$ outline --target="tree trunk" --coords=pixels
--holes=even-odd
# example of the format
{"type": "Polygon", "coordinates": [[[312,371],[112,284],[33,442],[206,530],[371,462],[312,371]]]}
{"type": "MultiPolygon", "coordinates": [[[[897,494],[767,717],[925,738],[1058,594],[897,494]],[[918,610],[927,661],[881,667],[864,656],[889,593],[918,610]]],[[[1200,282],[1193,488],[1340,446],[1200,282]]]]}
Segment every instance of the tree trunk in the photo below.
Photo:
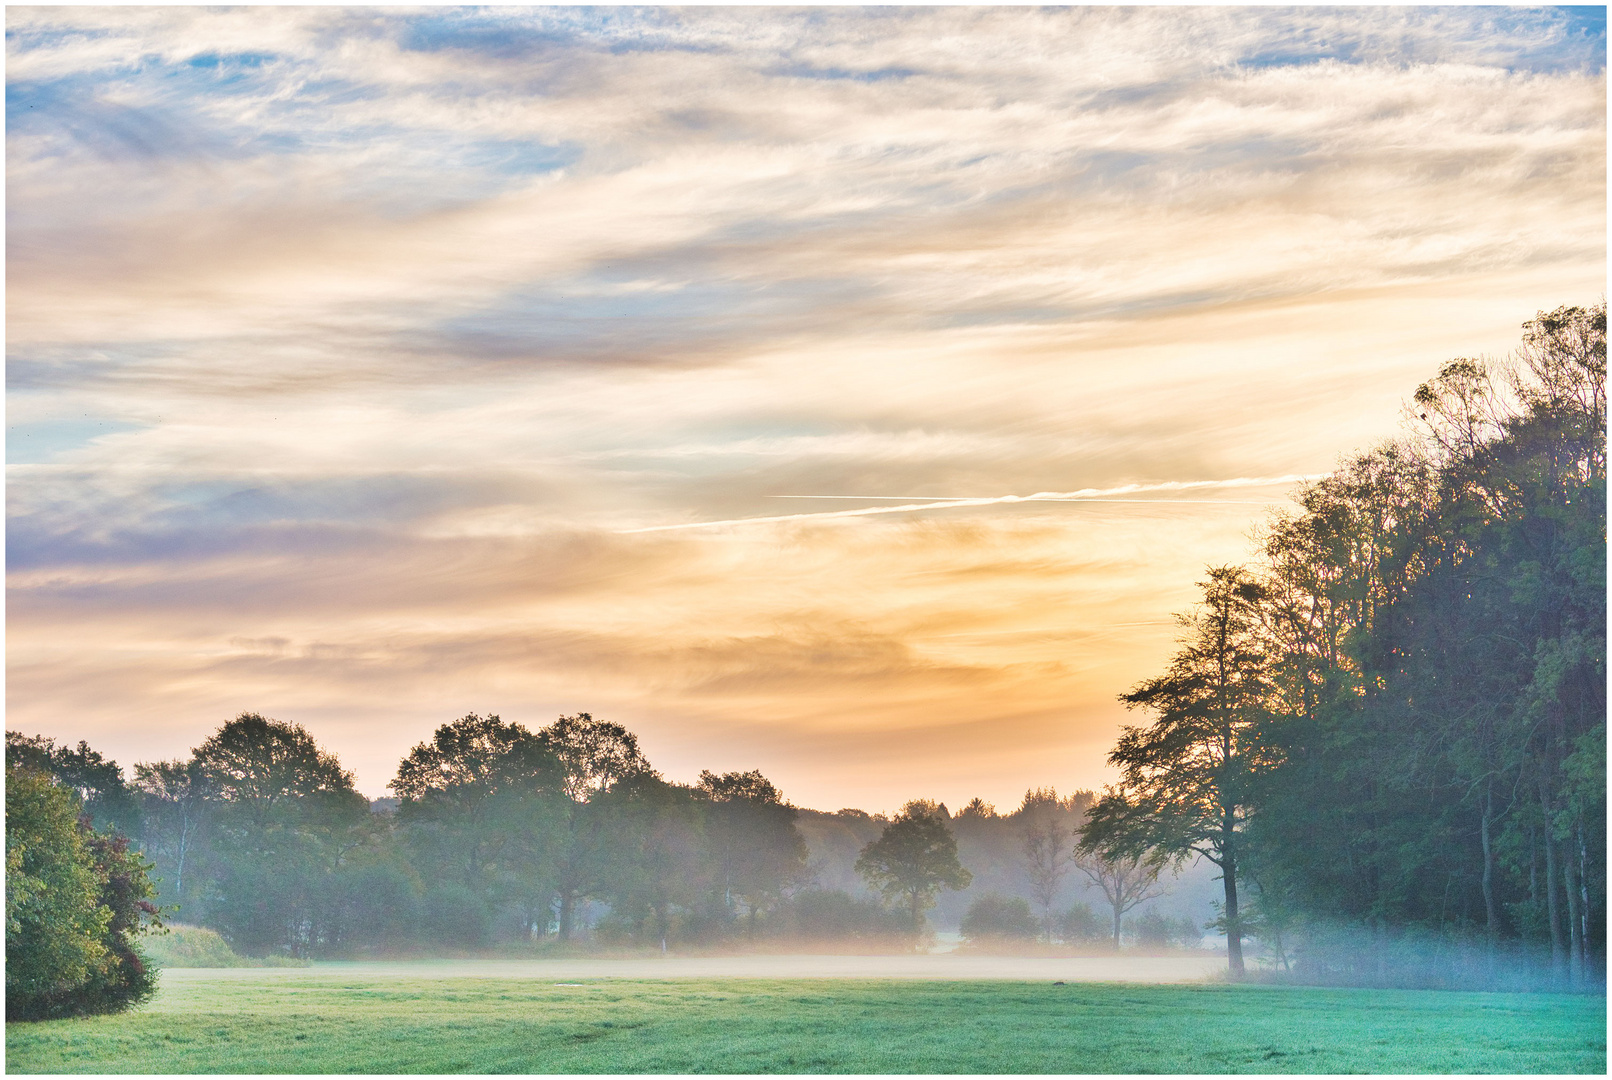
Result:
{"type": "Polygon", "coordinates": [[[1245,973],[1234,859],[1228,855],[1222,865],[1225,903],[1224,908],[1226,928],[1229,972],[1234,977],[1242,977],[1245,973]]]}
{"type": "Polygon", "coordinates": [[[1222,826],[1218,844],[1224,889],[1224,915],[1226,927],[1229,973],[1235,978],[1241,978],[1245,973],[1236,876],[1237,868],[1235,822],[1234,810],[1228,807],[1223,810],[1222,826]]]}
{"type": "Polygon", "coordinates": [[[1579,894],[1574,853],[1565,851],[1562,861],[1563,879],[1569,927],[1569,986],[1577,990],[1582,986],[1584,974],[1583,957],[1583,936],[1581,927],[1579,894]]]}
{"type": "Polygon", "coordinates": [[[1580,907],[1582,960],[1583,970],[1588,976],[1595,970],[1591,963],[1591,945],[1590,928],[1592,924],[1589,854],[1584,832],[1584,821],[1580,815],[1576,825],[1578,872],[1579,887],[1581,892],[1580,907]]]}
{"type": "Polygon", "coordinates": [[[1482,888],[1485,906],[1489,964],[1492,968],[1499,932],[1499,921],[1493,887],[1493,875],[1494,859],[1491,830],[1492,816],[1492,777],[1485,790],[1481,824],[1481,838],[1483,859],[1482,888]]]}
{"type": "Polygon", "coordinates": [[[1112,904],[1113,916],[1113,948],[1116,953],[1121,950],[1121,927],[1123,910],[1119,901],[1112,904]]]}
{"type": "Polygon", "coordinates": [[[1547,812],[1547,823],[1542,837],[1545,856],[1545,887],[1551,941],[1552,971],[1552,983],[1559,987],[1565,982],[1567,972],[1566,953],[1560,907],[1561,877],[1557,863],[1556,842],[1552,834],[1547,812]]]}
{"type": "Polygon", "coordinates": [[[562,942],[570,939],[573,918],[574,900],[574,894],[568,889],[562,889],[560,893],[560,909],[559,914],[558,937],[562,942]]]}
{"type": "Polygon", "coordinates": [[[666,950],[666,941],[669,930],[669,904],[663,900],[654,906],[654,911],[663,954],[666,950]]]}

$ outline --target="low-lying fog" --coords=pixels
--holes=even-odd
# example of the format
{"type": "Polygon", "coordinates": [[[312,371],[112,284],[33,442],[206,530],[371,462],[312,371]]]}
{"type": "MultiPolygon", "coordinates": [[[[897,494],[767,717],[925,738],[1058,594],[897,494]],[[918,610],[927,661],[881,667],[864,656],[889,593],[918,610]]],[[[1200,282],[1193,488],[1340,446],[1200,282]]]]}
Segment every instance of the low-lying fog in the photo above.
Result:
{"type": "Polygon", "coordinates": [[[1175,983],[1207,980],[1225,970],[1224,956],[1102,957],[1025,957],[942,954],[898,955],[812,955],[478,960],[430,960],[325,962],[306,968],[165,969],[161,977],[166,983],[241,978],[259,979],[281,975],[289,979],[330,978],[483,978],[544,980],[559,983],[581,979],[620,978],[702,979],[707,978],[856,978],[964,980],[989,979],[1040,981],[1111,981],[1145,983],[1175,983]]]}

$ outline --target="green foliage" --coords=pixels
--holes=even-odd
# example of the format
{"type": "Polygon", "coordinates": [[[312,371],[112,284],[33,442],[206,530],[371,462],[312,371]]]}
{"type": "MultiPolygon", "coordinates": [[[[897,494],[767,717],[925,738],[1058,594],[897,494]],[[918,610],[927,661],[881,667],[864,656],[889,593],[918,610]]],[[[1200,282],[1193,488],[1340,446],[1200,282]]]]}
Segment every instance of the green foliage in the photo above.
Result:
{"type": "Polygon", "coordinates": [[[74,793],[33,768],[8,766],[6,778],[7,886],[6,937],[7,1016],[19,1020],[115,1011],[148,998],[155,988],[155,978],[133,946],[133,939],[150,926],[160,926],[145,863],[129,847],[125,836],[95,833],[80,816],[80,804],[74,793]]]}
{"type": "Polygon", "coordinates": [[[720,979],[648,980],[547,977],[430,978],[406,965],[266,974],[179,972],[154,1005],[134,1015],[8,1027],[6,1065],[10,1072],[269,1073],[858,1073],[1389,1073],[1601,1074],[1606,1068],[1605,999],[1583,997],[1288,988],[985,981],[720,979]]]}
{"type": "Polygon", "coordinates": [[[956,841],[947,825],[944,807],[924,800],[916,800],[906,804],[899,815],[884,829],[880,837],[863,848],[855,864],[855,870],[889,901],[903,897],[909,910],[913,932],[920,932],[923,926],[923,912],[933,904],[935,896],[941,888],[962,889],[968,886],[973,876],[958,862],[956,841]]]}
{"type": "Polygon", "coordinates": [[[1041,931],[1041,924],[1032,913],[1028,901],[1021,897],[1007,897],[993,893],[978,897],[971,904],[961,921],[960,930],[965,939],[974,944],[1008,940],[1029,941],[1038,937],[1041,931]]]}
{"type": "Polygon", "coordinates": [[[705,828],[713,858],[714,884],[729,899],[745,904],[748,932],[754,937],[759,912],[779,903],[788,889],[806,877],[807,846],[795,822],[798,812],[784,801],[781,792],[757,770],[746,773],[730,773],[720,776],[702,770],[699,789],[708,797],[705,828]]]}
{"type": "Polygon", "coordinates": [[[1077,902],[1059,916],[1055,924],[1055,931],[1060,940],[1070,944],[1089,944],[1103,940],[1109,936],[1109,929],[1102,917],[1087,903],[1077,902]]]}
{"type": "Polygon", "coordinates": [[[58,783],[75,791],[95,828],[134,833],[141,827],[139,808],[116,763],[105,758],[82,741],[74,748],[54,746],[54,740],[43,736],[24,736],[20,732],[8,731],[6,735],[6,758],[8,766],[32,768],[50,774],[58,783]]]}
{"type": "MultiPolygon", "coordinates": [[[[547,741],[518,724],[504,724],[496,714],[483,718],[473,713],[438,728],[430,741],[413,747],[390,785],[400,798],[398,813],[415,865],[432,867],[432,876],[447,874],[472,897],[473,932],[449,935],[461,944],[484,941],[490,927],[490,912],[506,902],[533,908],[546,903],[554,874],[553,867],[567,812],[562,763],[547,741]]],[[[442,908],[441,896],[427,902],[433,912],[442,908]]]]}
{"type": "Polygon", "coordinates": [[[870,899],[856,898],[841,890],[808,889],[794,893],[780,908],[774,920],[769,923],[769,936],[776,939],[806,941],[820,944],[841,943],[887,944],[904,948],[911,947],[913,935],[910,921],[903,912],[890,910],[870,899]]]}
{"type": "Polygon", "coordinates": [[[70,793],[54,784],[47,774],[30,768],[7,767],[6,794],[7,895],[6,980],[8,1013],[13,1016],[37,1011],[32,1003],[57,999],[88,982],[107,956],[106,935],[112,912],[99,905],[99,883],[78,822],[79,806],[70,793]]]}
{"type": "Polygon", "coordinates": [[[1244,673],[1222,689],[1192,657],[1191,645],[1208,640],[1198,627],[1167,673],[1126,696],[1160,716],[1152,729],[1128,729],[1110,760],[1126,770],[1122,785],[1094,809],[1085,838],[1088,851],[1199,850],[1226,868],[1225,927],[1256,936],[1278,966],[1388,980],[1389,956],[1406,941],[1486,942],[1492,983],[1505,942],[1548,941],[1560,985],[1595,986],[1605,980],[1605,772],[1606,646],[1605,305],[1542,313],[1525,325],[1522,348],[1504,364],[1457,358],[1417,389],[1409,410],[1416,438],[1361,453],[1297,493],[1297,508],[1266,528],[1259,568],[1216,572],[1247,587],[1246,606],[1228,626],[1227,671],[1244,673]],[[1218,742],[1191,734],[1191,726],[1228,702],[1236,719],[1218,742]],[[1257,910],[1242,912],[1232,892],[1232,868],[1259,881],[1257,910]],[[1378,976],[1359,957],[1363,940],[1382,961],[1378,976]]]}

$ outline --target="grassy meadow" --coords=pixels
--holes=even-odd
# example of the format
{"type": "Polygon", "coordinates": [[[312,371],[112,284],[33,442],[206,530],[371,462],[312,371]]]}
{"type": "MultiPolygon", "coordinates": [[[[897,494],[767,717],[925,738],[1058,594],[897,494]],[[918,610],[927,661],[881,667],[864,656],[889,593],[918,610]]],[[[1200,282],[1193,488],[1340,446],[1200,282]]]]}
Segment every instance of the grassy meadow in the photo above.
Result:
{"type": "Polygon", "coordinates": [[[1605,997],[1227,986],[888,979],[701,979],[422,977],[416,966],[328,965],[305,969],[167,970],[158,996],[141,1010],[120,1016],[6,1025],[9,1072],[289,1073],[642,1072],[692,1073],[1077,1073],[1384,1072],[1605,1073],[1605,997]]]}

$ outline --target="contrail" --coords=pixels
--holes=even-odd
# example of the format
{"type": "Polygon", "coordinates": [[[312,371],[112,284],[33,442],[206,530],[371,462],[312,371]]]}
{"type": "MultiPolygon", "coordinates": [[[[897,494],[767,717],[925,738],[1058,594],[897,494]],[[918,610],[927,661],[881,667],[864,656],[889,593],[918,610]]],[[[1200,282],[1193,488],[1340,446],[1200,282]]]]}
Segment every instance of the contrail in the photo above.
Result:
{"type": "MultiPolygon", "coordinates": [[[[617,530],[619,534],[629,534],[811,519],[824,519],[910,512],[932,509],[1046,501],[1229,503],[1242,500],[1123,499],[1114,497],[1148,492],[1184,491],[1213,488],[1255,487],[1309,481],[1320,475],[1291,474],[1279,477],[1253,477],[1189,482],[1177,481],[1149,484],[1132,484],[1114,488],[985,497],[905,497],[927,501],[844,510],[720,520],[617,530]]],[[[823,495],[785,495],[776,498],[854,499],[874,497],[823,495]]]]}

